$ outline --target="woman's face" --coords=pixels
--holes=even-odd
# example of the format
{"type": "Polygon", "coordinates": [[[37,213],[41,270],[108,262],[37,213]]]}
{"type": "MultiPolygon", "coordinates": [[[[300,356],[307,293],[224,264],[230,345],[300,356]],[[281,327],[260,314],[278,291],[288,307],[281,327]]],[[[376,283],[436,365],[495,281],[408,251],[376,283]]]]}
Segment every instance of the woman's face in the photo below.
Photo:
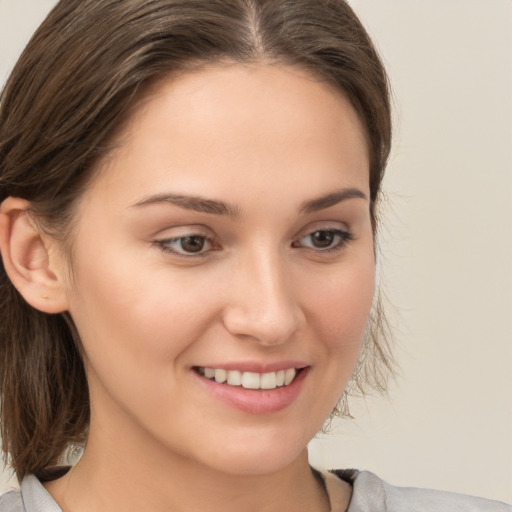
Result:
{"type": "Polygon", "coordinates": [[[351,104],[332,88],[297,69],[262,65],[232,65],[210,67],[161,82],[138,108],[118,140],[119,145],[105,161],[79,203],[73,250],[73,277],[66,286],[69,308],[82,340],[90,389],[92,418],[89,442],[111,454],[129,449],[164,454],[229,473],[264,473],[280,469],[298,458],[337,402],[356,364],[374,290],[374,257],[369,201],[368,155],[363,130],[351,104]]]}

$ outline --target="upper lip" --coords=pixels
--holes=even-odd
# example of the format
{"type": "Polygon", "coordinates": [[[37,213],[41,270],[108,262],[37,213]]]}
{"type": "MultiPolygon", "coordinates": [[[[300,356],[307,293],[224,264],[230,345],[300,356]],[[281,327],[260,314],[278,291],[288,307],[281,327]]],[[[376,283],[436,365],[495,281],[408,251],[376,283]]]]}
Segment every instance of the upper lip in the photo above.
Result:
{"type": "Polygon", "coordinates": [[[195,367],[209,368],[213,369],[236,370],[243,372],[266,373],[275,372],[292,368],[299,370],[310,365],[301,361],[297,361],[287,360],[289,361],[263,362],[250,361],[228,362],[196,365],[195,367]]]}

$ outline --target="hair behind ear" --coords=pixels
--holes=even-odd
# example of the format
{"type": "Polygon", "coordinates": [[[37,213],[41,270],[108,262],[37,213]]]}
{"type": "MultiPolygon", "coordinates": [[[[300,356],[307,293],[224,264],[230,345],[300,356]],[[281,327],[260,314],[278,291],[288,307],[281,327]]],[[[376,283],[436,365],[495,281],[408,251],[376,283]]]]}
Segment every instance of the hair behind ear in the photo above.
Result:
{"type": "Polygon", "coordinates": [[[51,315],[38,311],[27,304],[9,280],[2,264],[0,264],[0,365],[1,423],[2,447],[5,454],[11,454],[8,462],[14,469],[19,480],[29,473],[34,473],[58,462],[70,443],[82,444],[89,421],[89,401],[86,377],[81,357],[65,314],[51,315]]]}

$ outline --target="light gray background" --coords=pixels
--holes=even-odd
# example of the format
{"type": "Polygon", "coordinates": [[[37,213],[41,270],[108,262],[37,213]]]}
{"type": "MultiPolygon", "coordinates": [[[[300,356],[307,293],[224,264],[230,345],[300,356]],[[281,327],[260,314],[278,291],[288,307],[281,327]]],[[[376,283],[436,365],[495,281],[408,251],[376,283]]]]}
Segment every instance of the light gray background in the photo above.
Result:
{"type": "MultiPolygon", "coordinates": [[[[395,329],[397,355],[402,374],[391,388],[390,399],[374,398],[353,404],[357,421],[340,423],[334,435],[311,442],[311,463],[326,467],[355,467],[373,470],[394,484],[429,486],[512,501],[512,226],[512,2],[508,0],[352,0],[351,4],[374,36],[390,73],[395,99],[395,144],[385,184],[389,200],[382,206],[385,219],[382,268],[384,285],[393,307],[388,310],[395,329]]],[[[51,0],[0,0],[0,83],[4,81],[27,39],[55,2],[51,0]]]]}

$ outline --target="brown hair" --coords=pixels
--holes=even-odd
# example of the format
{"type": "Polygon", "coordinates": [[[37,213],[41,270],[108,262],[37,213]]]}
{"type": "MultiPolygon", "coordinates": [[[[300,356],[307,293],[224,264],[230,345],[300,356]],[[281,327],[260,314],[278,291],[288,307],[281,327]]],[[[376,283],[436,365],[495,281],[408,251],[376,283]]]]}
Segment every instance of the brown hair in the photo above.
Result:
{"type": "MultiPolygon", "coordinates": [[[[109,150],[107,141],[122,124],[145,84],[174,71],[185,70],[191,65],[228,59],[237,62],[265,61],[295,65],[308,69],[316,77],[329,81],[350,100],[366,129],[370,158],[371,213],[375,229],[375,206],[391,143],[390,105],[386,73],[366,31],[344,0],[61,0],[36,32],[15,67],[3,91],[0,107],[0,202],[9,196],[25,198],[50,234],[64,241],[72,230],[73,206],[90,177],[92,164],[109,150]]],[[[68,447],[84,442],[90,415],[87,383],[72,322],[67,314],[49,316],[26,305],[0,265],[0,340],[1,422],[3,449],[19,478],[58,462],[68,447]]],[[[390,360],[387,343],[382,337],[382,319],[377,306],[351,388],[384,388],[390,360]]]]}

